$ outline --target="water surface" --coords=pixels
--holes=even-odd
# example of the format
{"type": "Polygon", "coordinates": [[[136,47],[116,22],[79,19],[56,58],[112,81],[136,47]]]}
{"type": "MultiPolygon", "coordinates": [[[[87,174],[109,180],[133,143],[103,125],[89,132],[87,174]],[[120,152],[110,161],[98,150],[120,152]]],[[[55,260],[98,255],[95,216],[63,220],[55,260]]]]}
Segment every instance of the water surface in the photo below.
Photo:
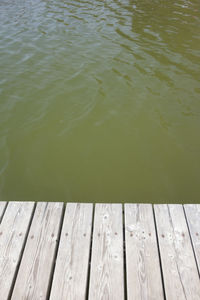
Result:
{"type": "Polygon", "coordinates": [[[200,118],[200,0],[194,0],[121,0],[90,1],[40,0],[0,0],[0,199],[8,200],[89,201],[118,202],[200,202],[200,140],[199,136],[200,118]]]}

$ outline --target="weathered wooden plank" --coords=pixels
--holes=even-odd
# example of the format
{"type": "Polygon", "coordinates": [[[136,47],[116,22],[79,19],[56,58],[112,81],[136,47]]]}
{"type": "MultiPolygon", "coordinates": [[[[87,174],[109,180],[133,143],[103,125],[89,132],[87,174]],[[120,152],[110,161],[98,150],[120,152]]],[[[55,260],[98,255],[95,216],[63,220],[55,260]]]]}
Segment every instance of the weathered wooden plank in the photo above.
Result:
{"type": "Polygon", "coordinates": [[[5,300],[9,298],[11,292],[12,286],[20,260],[21,254],[25,241],[30,222],[34,207],[34,202],[10,202],[6,210],[2,221],[0,225],[0,299],[5,300]]]}
{"type": "Polygon", "coordinates": [[[49,283],[54,262],[55,253],[59,232],[63,207],[63,203],[55,203],[51,202],[47,203],[41,202],[37,204],[34,216],[26,244],[13,292],[12,297],[13,300],[29,299],[30,300],[42,300],[46,299],[48,293],[49,283]]]}
{"type": "Polygon", "coordinates": [[[155,212],[158,235],[164,281],[166,297],[167,300],[175,300],[180,299],[195,300],[200,299],[200,283],[197,268],[191,243],[186,221],[182,205],[155,205],[155,212]]]}
{"type": "Polygon", "coordinates": [[[90,300],[99,299],[104,299],[115,300],[117,299],[124,300],[124,276],[123,253],[123,234],[122,211],[122,204],[97,204],[95,208],[94,227],[92,250],[91,268],[90,277],[89,298],[90,300]]]}
{"type": "Polygon", "coordinates": [[[125,226],[126,258],[127,282],[127,295],[129,300],[152,300],[157,299],[161,300],[164,299],[159,259],[157,242],[152,205],[150,204],[125,204],[125,226]]]}
{"type": "Polygon", "coordinates": [[[93,212],[93,204],[84,204],[68,203],[66,209],[59,247],[56,264],[51,293],[50,300],[64,299],[73,300],[86,300],[86,295],[87,281],[89,266],[89,259],[91,239],[92,218],[93,212]]]}
{"type": "Polygon", "coordinates": [[[1,224],[2,217],[6,206],[7,202],[3,201],[0,201],[0,222],[1,224]]]}
{"type": "Polygon", "coordinates": [[[195,254],[199,272],[200,274],[200,204],[186,204],[188,205],[184,205],[186,215],[190,232],[191,237],[195,254]]]}

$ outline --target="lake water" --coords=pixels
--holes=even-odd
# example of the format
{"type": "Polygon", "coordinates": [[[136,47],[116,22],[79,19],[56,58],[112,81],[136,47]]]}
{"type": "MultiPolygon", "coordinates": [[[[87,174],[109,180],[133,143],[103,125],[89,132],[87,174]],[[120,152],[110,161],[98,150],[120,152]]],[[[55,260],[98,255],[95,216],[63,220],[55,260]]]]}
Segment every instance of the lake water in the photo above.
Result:
{"type": "Polygon", "coordinates": [[[62,0],[0,0],[0,199],[6,200],[131,202],[200,202],[200,22],[200,0],[194,0],[121,0],[90,1],[62,0]]]}

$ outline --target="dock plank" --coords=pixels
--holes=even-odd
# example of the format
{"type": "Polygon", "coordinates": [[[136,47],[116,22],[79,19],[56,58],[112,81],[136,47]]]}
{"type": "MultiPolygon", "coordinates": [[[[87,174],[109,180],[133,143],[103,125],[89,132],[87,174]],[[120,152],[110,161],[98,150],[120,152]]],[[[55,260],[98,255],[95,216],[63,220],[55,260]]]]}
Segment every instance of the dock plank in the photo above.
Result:
{"type": "Polygon", "coordinates": [[[7,202],[4,201],[0,201],[0,222],[1,224],[3,214],[6,207],[7,202]]]}
{"type": "Polygon", "coordinates": [[[151,204],[125,204],[125,238],[127,281],[127,296],[129,300],[153,300],[157,299],[161,300],[164,299],[159,259],[153,212],[151,204]]]}
{"type": "Polygon", "coordinates": [[[7,207],[2,221],[0,225],[0,299],[5,300],[9,299],[12,288],[13,282],[17,271],[21,256],[21,254],[24,244],[29,226],[34,207],[34,202],[10,202],[7,207]]]}
{"type": "Polygon", "coordinates": [[[93,204],[88,204],[68,203],[66,209],[58,252],[57,257],[56,264],[52,286],[52,292],[51,290],[50,300],[62,300],[66,299],[71,300],[82,300],[86,299],[86,293],[89,264],[89,259],[91,239],[91,235],[93,211],[93,204]]]}
{"type": "Polygon", "coordinates": [[[124,300],[124,273],[123,250],[123,234],[122,211],[122,204],[96,204],[95,209],[93,240],[92,247],[91,270],[90,275],[89,298],[90,300],[99,299],[104,299],[115,300],[117,299],[124,300]]]}
{"type": "Polygon", "coordinates": [[[16,300],[26,299],[33,300],[42,300],[46,299],[48,292],[51,274],[54,261],[55,252],[57,244],[63,208],[63,203],[51,203],[39,202],[37,204],[24,252],[21,262],[16,281],[11,299],[16,300]]]}
{"type": "Polygon", "coordinates": [[[200,283],[197,268],[191,243],[186,221],[182,205],[154,205],[160,250],[164,282],[166,296],[166,300],[175,300],[179,299],[196,300],[200,300],[200,283]]]}
{"type": "Polygon", "coordinates": [[[196,259],[198,267],[199,272],[200,274],[200,204],[186,204],[188,205],[184,205],[184,207],[188,223],[190,233],[192,241],[196,259]]]}

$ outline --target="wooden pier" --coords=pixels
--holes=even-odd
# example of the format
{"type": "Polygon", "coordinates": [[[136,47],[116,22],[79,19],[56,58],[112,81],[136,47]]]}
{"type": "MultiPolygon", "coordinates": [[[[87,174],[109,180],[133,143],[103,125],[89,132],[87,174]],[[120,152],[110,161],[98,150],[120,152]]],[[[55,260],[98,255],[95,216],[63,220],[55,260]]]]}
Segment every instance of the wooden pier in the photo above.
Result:
{"type": "Polygon", "coordinates": [[[200,205],[167,205],[135,204],[96,204],[48,202],[0,202],[0,300],[42,300],[46,299],[55,300],[162,300],[200,300],[200,205]]]}

